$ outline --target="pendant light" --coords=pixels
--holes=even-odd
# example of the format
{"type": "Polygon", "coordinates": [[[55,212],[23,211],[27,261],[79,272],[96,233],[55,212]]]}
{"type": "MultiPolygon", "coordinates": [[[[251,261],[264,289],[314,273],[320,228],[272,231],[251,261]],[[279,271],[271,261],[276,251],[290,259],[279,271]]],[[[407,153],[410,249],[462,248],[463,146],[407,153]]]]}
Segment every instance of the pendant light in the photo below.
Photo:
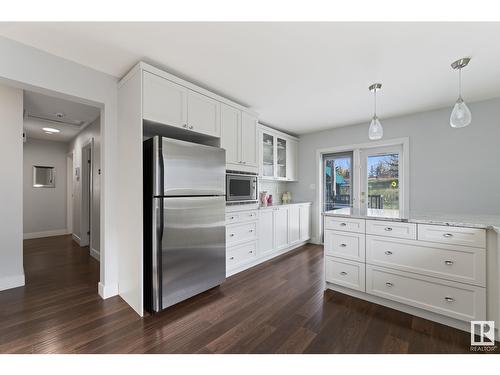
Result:
{"type": "Polygon", "coordinates": [[[459,71],[459,95],[454,107],[450,116],[450,123],[451,127],[456,128],[463,128],[471,123],[471,113],[468,107],[462,98],[461,93],[461,72],[462,68],[466,67],[471,59],[466,57],[458,60],[452,63],[451,66],[454,69],[459,71]]]}
{"type": "Polygon", "coordinates": [[[374,115],[372,118],[369,128],[369,139],[372,140],[378,140],[382,138],[383,136],[383,129],[381,124],[376,114],[376,92],[381,89],[382,85],[381,83],[375,83],[369,86],[369,90],[373,92],[374,94],[374,115]]]}

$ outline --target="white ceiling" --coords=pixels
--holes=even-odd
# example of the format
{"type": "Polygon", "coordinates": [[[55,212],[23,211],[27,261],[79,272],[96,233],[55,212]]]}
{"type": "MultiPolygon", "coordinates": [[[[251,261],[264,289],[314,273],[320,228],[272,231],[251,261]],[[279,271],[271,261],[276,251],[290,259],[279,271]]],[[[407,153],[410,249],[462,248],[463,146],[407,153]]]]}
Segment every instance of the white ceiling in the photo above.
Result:
{"type": "Polygon", "coordinates": [[[118,77],[122,76],[139,60],[147,61],[248,106],[260,113],[262,122],[292,132],[300,134],[332,127],[368,122],[373,110],[372,97],[367,88],[372,82],[382,82],[383,86],[379,96],[379,114],[381,118],[451,106],[457,98],[457,74],[449,67],[452,60],[471,55],[472,61],[463,73],[464,99],[469,102],[500,96],[500,23],[2,23],[0,27],[0,35],[16,40],[118,77]]]}
{"type": "Polygon", "coordinates": [[[24,112],[25,114],[23,128],[29,138],[50,140],[54,141],[67,142],[73,138],[87,125],[94,121],[100,115],[100,109],[95,107],[90,106],[66,100],[37,93],[25,90],[24,93],[24,112]],[[61,133],[47,134],[41,129],[45,127],[59,129],[61,133]],[[55,121],[49,121],[38,119],[37,117],[47,118],[57,120],[55,121]],[[57,118],[56,113],[60,113],[64,115],[61,119],[57,118]],[[81,122],[77,125],[74,125],[75,122],[81,122]]]}

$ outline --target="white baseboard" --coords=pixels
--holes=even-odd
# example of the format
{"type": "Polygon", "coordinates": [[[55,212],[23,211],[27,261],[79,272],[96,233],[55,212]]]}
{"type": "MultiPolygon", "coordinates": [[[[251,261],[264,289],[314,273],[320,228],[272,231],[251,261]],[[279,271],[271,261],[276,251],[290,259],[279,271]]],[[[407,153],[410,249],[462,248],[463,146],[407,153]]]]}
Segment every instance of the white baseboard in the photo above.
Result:
{"type": "Polygon", "coordinates": [[[68,230],[66,229],[57,229],[59,230],[54,230],[38,232],[26,233],[23,234],[23,239],[32,239],[48,237],[64,235],[69,234],[68,230]]]}
{"type": "Polygon", "coordinates": [[[23,274],[11,276],[0,278],[0,291],[9,289],[14,288],[20,287],[25,285],[25,279],[24,272],[23,274]]]}
{"type": "Polygon", "coordinates": [[[81,241],[80,237],[73,233],[72,235],[72,239],[80,246],[81,241]]]}
{"type": "Polygon", "coordinates": [[[101,282],[99,282],[98,285],[98,294],[102,297],[100,298],[105,299],[118,295],[118,284],[112,284],[107,286],[105,285],[101,282]]]}
{"type": "Polygon", "coordinates": [[[98,261],[100,261],[100,253],[99,251],[94,249],[95,248],[90,247],[90,255],[95,259],[98,261]]]}

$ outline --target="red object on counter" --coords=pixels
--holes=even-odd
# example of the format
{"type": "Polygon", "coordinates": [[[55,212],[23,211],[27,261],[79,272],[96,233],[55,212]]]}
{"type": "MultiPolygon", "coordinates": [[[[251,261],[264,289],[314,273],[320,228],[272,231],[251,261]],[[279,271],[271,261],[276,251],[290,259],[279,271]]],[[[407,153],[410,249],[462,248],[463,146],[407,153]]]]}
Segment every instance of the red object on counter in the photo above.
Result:
{"type": "Polygon", "coordinates": [[[268,205],[272,205],[273,203],[272,195],[269,195],[268,198],[268,205]]]}

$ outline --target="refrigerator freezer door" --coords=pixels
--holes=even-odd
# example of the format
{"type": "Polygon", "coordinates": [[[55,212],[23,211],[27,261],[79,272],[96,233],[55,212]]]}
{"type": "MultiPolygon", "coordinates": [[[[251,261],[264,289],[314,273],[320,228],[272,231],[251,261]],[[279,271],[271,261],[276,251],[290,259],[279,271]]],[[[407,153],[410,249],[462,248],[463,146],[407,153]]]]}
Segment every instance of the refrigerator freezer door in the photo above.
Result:
{"type": "Polygon", "coordinates": [[[163,309],[218,285],[224,281],[226,269],[225,242],[225,197],[173,197],[171,198],[156,198],[162,199],[163,221],[163,232],[160,240],[161,246],[161,308],[163,309]]]}
{"type": "Polygon", "coordinates": [[[156,164],[155,179],[155,196],[194,196],[225,195],[225,150],[220,148],[207,146],[173,139],[158,137],[155,143],[162,150],[154,153],[158,159],[156,164]]]}

